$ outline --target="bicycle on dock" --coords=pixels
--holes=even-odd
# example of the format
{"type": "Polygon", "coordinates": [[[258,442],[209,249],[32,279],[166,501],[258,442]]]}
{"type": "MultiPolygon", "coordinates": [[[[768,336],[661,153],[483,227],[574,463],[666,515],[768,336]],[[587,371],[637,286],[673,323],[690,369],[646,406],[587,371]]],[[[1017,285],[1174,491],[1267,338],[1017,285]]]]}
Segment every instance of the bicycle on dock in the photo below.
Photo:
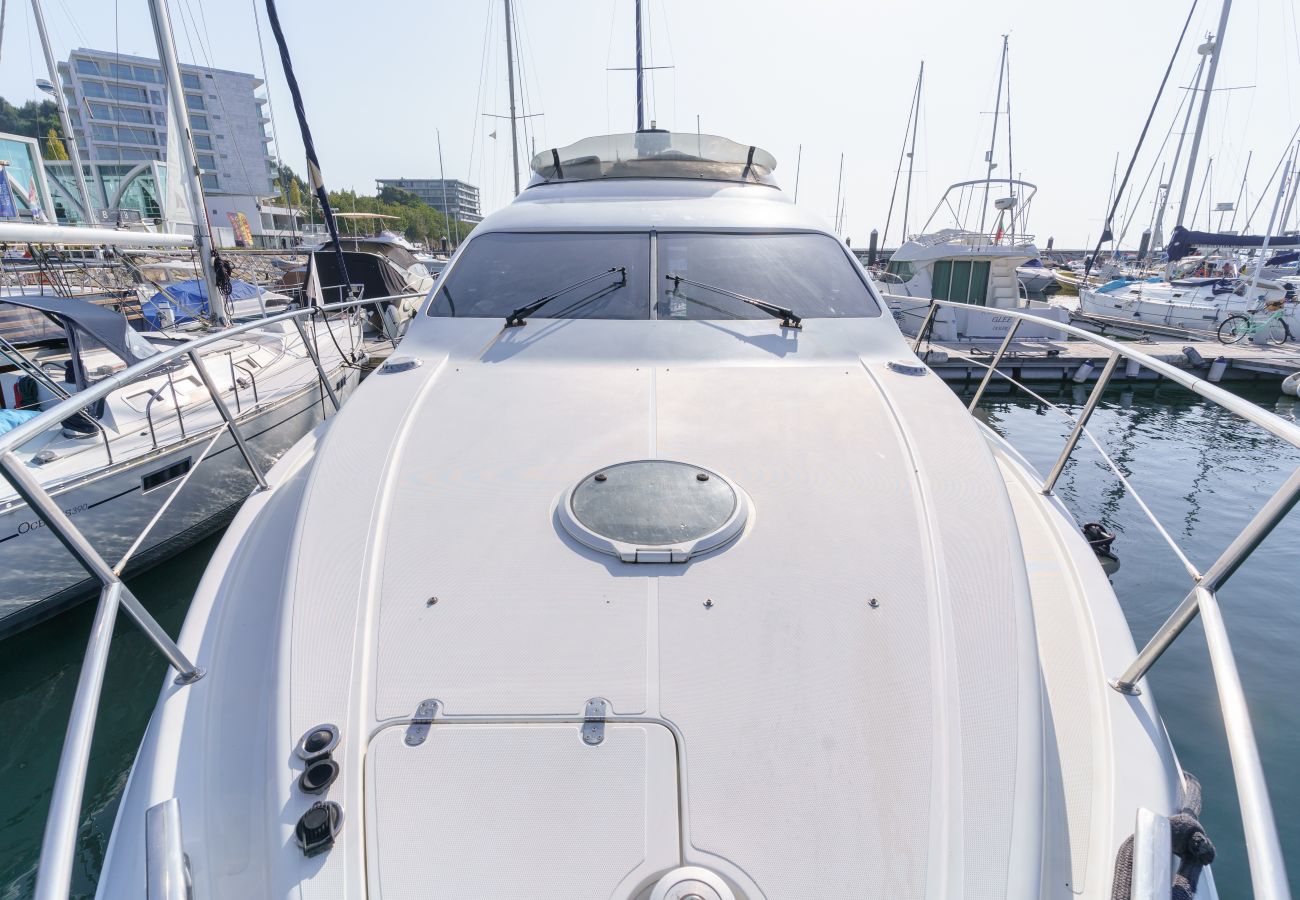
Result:
{"type": "Polygon", "coordinates": [[[1291,333],[1288,324],[1283,318],[1285,304],[1280,299],[1266,303],[1261,316],[1258,308],[1250,310],[1245,314],[1234,314],[1228,317],[1218,326],[1217,333],[1218,340],[1225,344],[1235,344],[1262,331],[1271,345],[1283,345],[1291,340],[1291,333]]]}

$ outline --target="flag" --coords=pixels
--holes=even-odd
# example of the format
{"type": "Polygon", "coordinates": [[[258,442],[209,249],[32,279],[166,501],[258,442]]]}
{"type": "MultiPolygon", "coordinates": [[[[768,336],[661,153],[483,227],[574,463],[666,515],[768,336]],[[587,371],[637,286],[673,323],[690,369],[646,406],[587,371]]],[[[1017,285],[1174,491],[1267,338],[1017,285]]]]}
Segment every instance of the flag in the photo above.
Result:
{"type": "Polygon", "coordinates": [[[26,199],[34,219],[45,221],[45,216],[41,208],[39,194],[37,190],[37,186],[33,174],[29,178],[28,188],[26,194],[26,199]]]}
{"type": "Polygon", "coordinates": [[[1003,237],[1004,233],[1003,227],[999,224],[995,237],[995,242],[1000,242],[1003,237]]]}
{"type": "Polygon", "coordinates": [[[7,169],[0,169],[4,177],[0,177],[0,218],[17,218],[17,213],[13,197],[10,188],[8,173],[7,169]]]}

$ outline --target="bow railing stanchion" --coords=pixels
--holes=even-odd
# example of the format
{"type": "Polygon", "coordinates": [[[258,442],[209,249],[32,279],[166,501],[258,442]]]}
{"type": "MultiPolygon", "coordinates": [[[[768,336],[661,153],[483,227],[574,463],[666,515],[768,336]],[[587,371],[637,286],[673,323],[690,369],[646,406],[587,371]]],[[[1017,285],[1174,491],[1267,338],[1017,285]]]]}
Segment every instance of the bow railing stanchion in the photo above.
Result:
{"type": "Polygon", "coordinates": [[[304,347],[309,355],[317,370],[319,378],[336,412],[340,409],[341,405],[327,374],[321,364],[318,352],[312,343],[302,322],[301,318],[295,318],[294,323],[301,337],[304,347]]]}
{"type": "Polygon", "coordinates": [[[1285,864],[1257,745],[1251,724],[1244,692],[1231,647],[1214,591],[1198,586],[1195,592],[1220,702],[1237,791],[1250,870],[1253,895],[1261,900],[1284,900],[1290,896],[1285,864]]]}
{"type": "Polygon", "coordinates": [[[1051,494],[1056,483],[1062,473],[1090,418],[1100,401],[1106,387],[1116,368],[1121,355],[1119,350],[1114,350],[1107,361],[1076,422],[1059,457],[1043,483],[1041,490],[1042,494],[1051,494]]]}
{"type": "Polygon", "coordinates": [[[257,481],[259,489],[266,490],[268,486],[261,468],[252,453],[241,431],[235,418],[222,400],[218,391],[197,351],[191,351],[188,355],[212,399],[215,406],[229,428],[230,432],[244,459],[257,481]]]}
{"type": "MultiPolygon", "coordinates": [[[[1300,501],[1300,468],[1295,469],[1204,574],[1199,574],[1087,428],[1087,424],[1121,358],[1135,359],[1146,369],[1189,390],[1296,448],[1300,448],[1300,427],[1235,394],[1164,361],[1146,355],[1132,346],[1085,331],[1075,325],[1052,321],[1050,327],[1103,348],[1111,354],[1078,417],[1072,417],[1072,431],[1061,454],[1043,484],[1042,494],[1050,495],[1081,436],[1086,435],[1184,563],[1195,586],[1153,636],[1124,673],[1108,683],[1125,694],[1141,694],[1138,684],[1161,656],[1199,614],[1203,620],[1214,678],[1222,711],[1242,818],[1254,895],[1269,900],[1290,900],[1285,864],[1248,709],[1230,643],[1217,602],[1217,592],[1300,501]]],[[[1017,309],[993,309],[934,299],[912,346],[918,351],[940,305],[1010,317],[1017,321],[1044,321],[1043,317],[1017,309]]],[[[990,365],[975,397],[978,401],[1010,342],[1008,337],[990,365]]],[[[1041,402],[1049,402],[1009,375],[997,373],[1041,402]]],[[[915,298],[885,294],[899,302],[912,302],[915,298]]],[[[962,355],[967,361],[983,367],[983,361],[962,355]]]]}
{"type": "Polygon", "coordinates": [[[34,896],[37,900],[67,900],[70,894],[71,872],[76,850],[84,788],[95,724],[122,586],[121,582],[113,582],[102,589],[78,680],[53,790],[40,853],[34,896]]]}
{"type": "Polygon", "coordinates": [[[940,305],[937,301],[931,300],[927,313],[922,322],[917,332],[916,338],[913,343],[912,350],[914,354],[919,354],[921,344],[927,336],[940,305]]]}
{"type": "Polygon", "coordinates": [[[1014,319],[1007,334],[1004,338],[968,406],[969,411],[974,412],[985,390],[995,373],[1014,337],[1021,323],[1020,319],[1014,319]]]}
{"type": "MultiPolygon", "coordinates": [[[[41,519],[84,569],[106,587],[119,581],[118,576],[10,450],[0,453],[0,469],[18,494],[41,519]]],[[[123,586],[120,592],[121,604],[152,641],[157,648],[180,674],[179,681],[188,682],[202,677],[202,671],[190,661],[136,598],[123,586]]]]}
{"type": "Polygon", "coordinates": [[[1124,693],[1137,693],[1137,684],[1171,644],[1198,615],[1197,588],[1216,592],[1236,571],[1271,532],[1300,501],[1300,468],[1297,468],[1282,486],[1277,490],[1204,574],[1198,584],[1157,631],[1125,672],[1110,683],[1114,688],[1124,693]]]}

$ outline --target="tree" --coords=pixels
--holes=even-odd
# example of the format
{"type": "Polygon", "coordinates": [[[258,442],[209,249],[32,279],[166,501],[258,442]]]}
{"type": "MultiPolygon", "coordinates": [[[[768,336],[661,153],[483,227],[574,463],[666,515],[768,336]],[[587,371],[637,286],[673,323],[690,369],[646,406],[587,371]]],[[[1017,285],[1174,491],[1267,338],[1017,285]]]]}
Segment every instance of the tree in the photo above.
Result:
{"type": "Polygon", "coordinates": [[[48,129],[45,147],[45,156],[47,160],[54,160],[65,161],[69,159],[68,155],[61,140],[59,139],[58,134],[55,128],[52,127],[48,129]]]}
{"type": "Polygon", "coordinates": [[[288,197],[289,206],[293,209],[301,209],[303,204],[302,193],[299,183],[295,180],[289,182],[288,197]]]}

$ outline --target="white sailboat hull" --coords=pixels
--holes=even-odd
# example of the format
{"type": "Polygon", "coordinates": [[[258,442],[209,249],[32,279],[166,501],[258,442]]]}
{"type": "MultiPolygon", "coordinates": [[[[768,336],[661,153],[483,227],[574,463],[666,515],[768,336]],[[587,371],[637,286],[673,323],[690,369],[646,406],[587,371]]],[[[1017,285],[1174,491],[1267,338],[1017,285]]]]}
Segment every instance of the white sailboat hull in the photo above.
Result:
{"type": "MultiPolygon", "coordinates": [[[[180,476],[146,490],[148,476],[197,460],[216,431],[210,427],[145,455],[69,480],[50,492],[104,559],[116,564],[178,485],[180,476]]],[[[85,599],[98,586],[26,504],[12,499],[0,511],[0,638],[85,599]]],[[[198,464],[176,502],[165,511],[131,559],[130,571],[137,571],[187,547],[226,523],[256,483],[228,431],[198,464]]],[[[324,418],[326,400],[318,382],[240,419],[240,427],[261,466],[269,467],[324,418]]],[[[342,367],[333,373],[341,398],[357,384],[356,369],[342,367]]]]}

